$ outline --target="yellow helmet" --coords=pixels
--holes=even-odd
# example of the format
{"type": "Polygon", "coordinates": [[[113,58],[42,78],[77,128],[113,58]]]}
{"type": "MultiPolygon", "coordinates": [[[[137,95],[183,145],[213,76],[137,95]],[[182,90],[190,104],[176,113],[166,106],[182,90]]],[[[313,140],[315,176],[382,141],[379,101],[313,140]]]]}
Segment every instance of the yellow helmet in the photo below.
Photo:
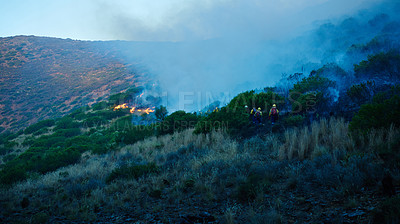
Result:
{"type": "Polygon", "coordinates": [[[276,104],[273,104],[273,107],[276,107],[276,104]]]}
{"type": "Polygon", "coordinates": [[[259,110],[261,110],[260,106],[258,109],[259,110]]]}

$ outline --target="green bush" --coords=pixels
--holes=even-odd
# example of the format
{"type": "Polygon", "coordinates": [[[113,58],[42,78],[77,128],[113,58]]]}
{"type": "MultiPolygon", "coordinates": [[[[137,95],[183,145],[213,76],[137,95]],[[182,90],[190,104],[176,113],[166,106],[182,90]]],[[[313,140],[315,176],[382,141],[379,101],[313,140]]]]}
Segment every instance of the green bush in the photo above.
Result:
{"type": "Polygon", "coordinates": [[[191,113],[187,113],[184,111],[177,111],[166,117],[159,127],[158,133],[162,135],[163,134],[171,134],[175,132],[179,132],[186,129],[190,128],[194,128],[199,120],[199,117],[196,115],[191,113]]]}
{"type": "Polygon", "coordinates": [[[249,114],[244,112],[236,111],[228,111],[227,107],[223,107],[217,112],[213,112],[207,116],[202,118],[196,125],[194,133],[197,134],[204,133],[208,133],[214,130],[226,130],[229,134],[236,135],[243,129],[248,126],[249,122],[249,114]]]}
{"type": "Polygon", "coordinates": [[[106,123],[106,119],[102,117],[98,116],[93,116],[95,117],[86,118],[88,119],[84,120],[84,125],[82,126],[86,127],[89,127],[100,126],[106,123]]]}
{"type": "Polygon", "coordinates": [[[305,117],[301,115],[290,115],[292,116],[285,117],[284,120],[284,124],[287,126],[300,126],[304,123],[305,117]]]}
{"type": "Polygon", "coordinates": [[[25,129],[24,132],[26,134],[31,134],[35,132],[41,130],[39,129],[50,127],[54,125],[55,123],[55,121],[51,119],[47,120],[44,120],[30,126],[25,129]]]}
{"type": "Polygon", "coordinates": [[[60,119],[56,122],[56,128],[55,126],[54,130],[63,129],[68,129],[81,127],[79,126],[81,125],[72,118],[70,117],[64,117],[60,119]]]}
{"type": "Polygon", "coordinates": [[[147,163],[149,164],[139,165],[123,166],[115,169],[112,172],[107,178],[106,182],[109,183],[117,179],[136,179],[144,175],[152,173],[156,173],[160,170],[159,169],[154,163],[147,163]]]}
{"type": "Polygon", "coordinates": [[[400,78],[400,55],[398,51],[392,50],[388,52],[381,52],[377,54],[368,56],[368,60],[361,61],[358,65],[354,65],[354,71],[356,77],[369,78],[374,78],[377,76],[382,79],[391,80],[400,78]]]}
{"type": "Polygon", "coordinates": [[[379,103],[375,102],[368,104],[362,105],[360,109],[356,115],[352,119],[349,125],[349,129],[353,132],[355,131],[359,131],[366,134],[369,130],[373,129],[388,128],[392,124],[398,127],[400,124],[400,95],[395,95],[390,98],[379,103]]]}
{"type": "Polygon", "coordinates": [[[56,136],[65,137],[67,138],[76,136],[81,134],[81,132],[80,128],[72,128],[70,129],[60,129],[55,132],[52,136],[56,136]]]}
{"type": "Polygon", "coordinates": [[[94,111],[101,110],[108,108],[110,108],[110,106],[107,102],[103,101],[100,102],[92,105],[91,107],[94,111]]]}
{"type": "Polygon", "coordinates": [[[253,107],[258,108],[260,107],[263,111],[265,111],[269,110],[272,106],[273,103],[278,104],[284,101],[283,97],[280,96],[270,91],[265,93],[265,92],[260,93],[256,94],[255,91],[248,91],[239,94],[233,98],[227,106],[228,111],[230,112],[237,113],[241,113],[245,112],[244,106],[245,108],[246,104],[251,110],[253,107]]]}
{"type": "Polygon", "coordinates": [[[42,147],[47,148],[59,146],[63,146],[65,142],[66,138],[63,136],[52,135],[50,136],[43,136],[37,139],[31,146],[34,147],[42,147]]]}
{"type": "Polygon", "coordinates": [[[303,79],[295,84],[293,88],[289,90],[290,99],[292,106],[292,112],[296,113],[301,114],[308,112],[322,111],[328,104],[330,96],[329,88],[335,87],[335,83],[327,78],[323,77],[319,75],[313,75],[303,79]]]}
{"type": "Polygon", "coordinates": [[[155,134],[155,130],[154,126],[150,125],[132,125],[130,128],[123,131],[119,132],[117,137],[116,140],[119,143],[129,144],[133,144],[148,137],[154,136],[155,134]]]}
{"type": "Polygon", "coordinates": [[[34,136],[38,136],[48,132],[48,128],[46,127],[44,127],[40,129],[39,130],[34,132],[33,134],[34,136]]]}
{"type": "Polygon", "coordinates": [[[23,180],[27,178],[27,175],[25,169],[20,165],[12,166],[8,166],[6,165],[0,172],[0,183],[2,184],[9,185],[23,180]]]}
{"type": "Polygon", "coordinates": [[[0,155],[4,155],[10,152],[12,150],[8,149],[10,148],[0,147],[0,155]]]}

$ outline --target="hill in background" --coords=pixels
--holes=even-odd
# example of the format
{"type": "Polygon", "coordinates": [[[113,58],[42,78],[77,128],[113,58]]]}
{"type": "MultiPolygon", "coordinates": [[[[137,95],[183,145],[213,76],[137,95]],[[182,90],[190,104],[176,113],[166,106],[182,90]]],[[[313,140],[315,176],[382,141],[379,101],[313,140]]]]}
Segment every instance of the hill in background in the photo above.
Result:
{"type": "Polygon", "coordinates": [[[36,122],[45,119],[59,117],[66,114],[84,105],[89,105],[107,98],[110,94],[124,91],[131,87],[141,86],[149,79],[136,70],[137,66],[126,62],[121,55],[105,47],[105,42],[81,41],[68,39],[28,36],[16,36],[14,37],[0,38],[0,132],[5,130],[16,131],[36,122]]]}

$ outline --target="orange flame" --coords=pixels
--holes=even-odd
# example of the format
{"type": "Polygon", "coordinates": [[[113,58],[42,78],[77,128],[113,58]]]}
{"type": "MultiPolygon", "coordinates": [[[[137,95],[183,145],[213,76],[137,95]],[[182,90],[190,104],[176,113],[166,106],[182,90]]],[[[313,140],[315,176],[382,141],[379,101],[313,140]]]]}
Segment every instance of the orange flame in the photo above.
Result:
{"type": "MultiPolygon", "coordinates": [[[[136,112],[136,111],[139,112],[149,114],[155,112],[154,107],[150,108],[148,108],[136,109],[136,107],[132,107],[130,110],[130,114],[131,112],[132,114],[136,112]]],[[[123,103],[125,104],[115,106],[113,110],[115,111],[116,110],[129,108],[130,107],[126,104],[128,103],[123,103]]]]}
{"type": "Polygon", "coordinates": [[[113,110],[116,111],[114,110],[124,109],[128,108],[127,104],[125,103],[121,105],[117,105],[116,108],[115,106],[113,110]]]}
{"type": "Polygon", "coordinates": [[[145,108],[147,109],[142,109],[137,111],[143,112],[147,114],[154,112],[154,110],[150,108],[145,108]]]}

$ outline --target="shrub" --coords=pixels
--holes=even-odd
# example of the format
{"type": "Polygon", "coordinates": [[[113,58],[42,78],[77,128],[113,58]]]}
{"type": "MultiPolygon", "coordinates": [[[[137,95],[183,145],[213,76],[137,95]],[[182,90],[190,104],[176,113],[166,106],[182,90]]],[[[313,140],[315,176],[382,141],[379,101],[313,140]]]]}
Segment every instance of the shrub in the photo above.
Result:
{"type": "Polygon", "coordinates": [[[35,132],[41,130],[39,129],[50,127],[54,125],[55,123],[55,121],[51,119],[47,120],[44,120],[30,126],[25,129],[24,132],[26,134],[31,134],[35,132]]]}
{"type": "Polygon", "coordinates": [[[396,127],[400,125],[400,95],[395,95],[390,98],[379,103],[376,102],[362,105],[359,111],[353,118],[349,125],[349,127],[352,132],[359,131],[365,134],[372,129],[386,128],[390,127],[393,123],[396,127]]]}
{"type": "Polygon", "coordinates": [[[233,111],[229,111],[227,107],[223,107],[219,112],[213,112],[207,116],[202,118],[196,125],[194,133],[198,134],[203,133],[209,133],[213,130],[222,130],[220,129],[226,130],[229,134],[234,135],[239,135],[241,131],[245,130],[249,123],[249,116],[246,112],[233,111]]]}
{"type": "Polygon", "coordinates": [[[6,165],[0,172],[0,183],[3,184],[9,185],[19,181],[21,181],[27,178],[27,175],[24,168],[21,165],[13,166],[6,165]]]}
{"type": "Polygon", "coordinates": [[[12,150],[8,149],[10,148],[0,147],[0,156],[3,155],[4,155],[10,152],[12,150]]]}
{"type": "Polygon", "coordinates": [[[100,110],[102,110],[110,107],[107,102],[103,101],[100,102],[95,104],[93,104],[91,108],[95,111],[100,110]]]}
{"type": "Polygon", "coordinates": [[[69,129],[60,129],[55,132],[52,136],[62,136],[67,138],[76,136],[81,134],[81,132],[80,128],[73,128],[69,129]]]}
{"type": "Polygon", "coordinates": [[[163,121],[167,115],[168,113],[167,108],[161,105],[155,109],[155,114],[156,118],[160,121],[163,121]]]}
{"type": "Polygon", "coordinates": [[[47,127],[43,127],[45,128],[42,128],[39,130],[33,133],[34,137],[35,136],[41,135],[48,132],[48,128],[47,127]]]}
{"type": "Polygon", "coordinates": [[[64,117],[60,119],[56,122],[56,128],[55,126],[54,130],[62,129],[66,129],[77,128],[81,125],[72,118],[70,117],[64,117]]]}
{"type": "Polygon", "coordinates": [[[148,125],[149,126],[143,125],[139,125],[135,126],[132,126],[132,127],[128,129],[118,133],[116,140],[117,143],[132,144],[136,143],[136,142],[155,135],[155,131],[154,126],[148,125]]]}
{"type": "Polygon", "coordinates": [[[303,79],[295,84],[293,88],[289,90],[291,105],[292,103],[292,111],[295,113],[301,113],[319,111],[324,111],[328,101],[332,97],[329,89],[335,87],[336,83],[326,78],[319,75],[311,75],[308,77],[303,79]]]}
{"type": "Polygon", "coordinates": [[[109,183],[117,179],[136,179],[144,175],[152,173],[156,173],[160,170],[159,169],[154,163],[147,163],[149,164],[139,165],[135,164],[135,165],[128,166],[124,166],[117,168],[114,170],[112,172],[107,178],[106,182],[109,183]]]}
{"type": "Polygon", "coordinates": [[[106,119],[102,117],[98,116],[93,116],[95,117],[90,117],[85,120],[84,121],[84,127],[89,127],[100,126],[106,123],[106,119]]]}
{"type": "Polygon", "coordinates": [[[177,111],[166,117],[159,127],[158,133],[161,134],[171,134],[175,132],[179,132],[189,128],[194,128],[200,118],[196,115],[191,113],[187,113],[183,111],[177,111]]]}
{"type": "Polygon", "coordinates": [[[258,107],[262,108],[263,111],[269,110],[273,103],[278,104],[280,103],[278,102],[283,102],[283,98],[280,96],[270,91],[256,94],[255,91],[248,91],[239,94],[231,100],[227,107],[229,112],[233,112],[233,113],[237,112],[241,113],[245,112],[246,114],[246,111],[244,111],[244,106],[247,105],[250,109],[253,107],[258,108],[258,107]]]}
{"type": "Polygon", "coordinates": [[[368,56],[368,60],[361,61],[358,65],[354,65],[354,69],[356,77],[361,77],[374,78],[379,75],[379,78],[392,81],[400,78],[400,73],[398,72],[400,69],[400,55],[398,51],[392,50],[391,51],[378,53],[378,54],[368,56]]]}
{"type": "Polygon", "coordinates": [[[287,117],[286,117],[283,119],[285,126],[300,126],[304,123],[305,117],[301,115],[291,115],[287,117]]]}

